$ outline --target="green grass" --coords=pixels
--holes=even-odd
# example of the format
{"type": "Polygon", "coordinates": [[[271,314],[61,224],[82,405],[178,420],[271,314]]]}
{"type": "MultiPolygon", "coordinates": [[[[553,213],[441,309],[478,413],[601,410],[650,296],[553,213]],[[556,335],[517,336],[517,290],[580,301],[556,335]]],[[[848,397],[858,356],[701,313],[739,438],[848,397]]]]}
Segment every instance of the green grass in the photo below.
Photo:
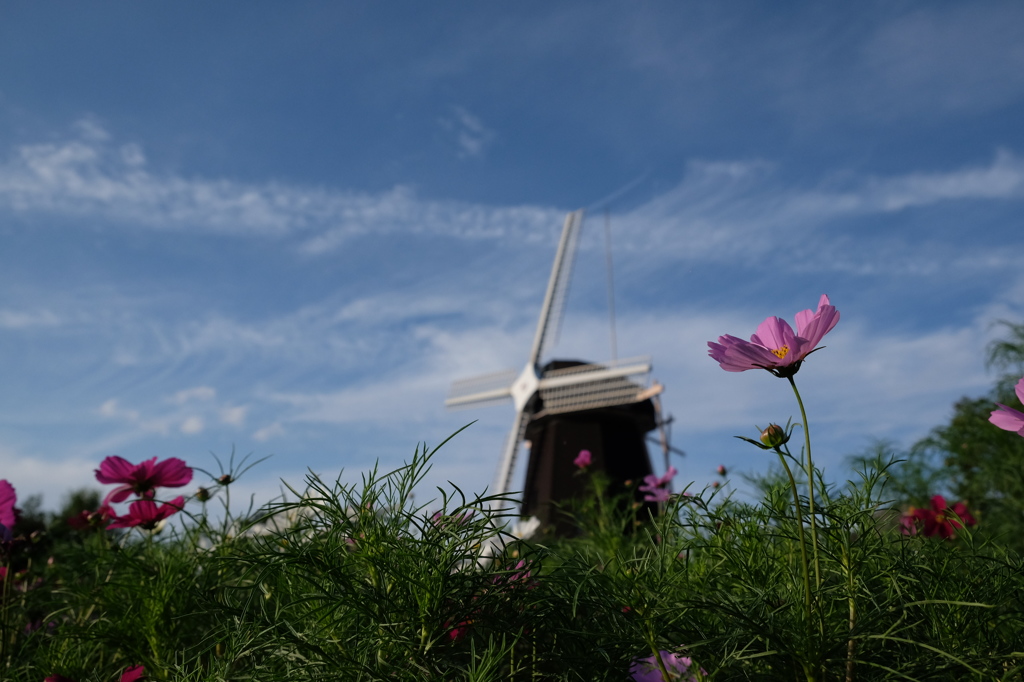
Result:
{"type": "Polygon", "coordinates": [[[37,682],[55,673],[77,680],[116,680],[127,666],[141,664],[155,680],[625,680],[632,661],[662,648],[692,657],[712,680],[1024,680],[1024,566],[1019,555],[963,531],[953,540],[903,535],[887,512],[882,472],[868,470],[853,484],[817,487],[816,514],[820,579],[805,583],[798,528],[807,524],[806,497],[796,509],[790,484],[768,482],[759,504],[736,502],[712,493],[675,497],[661,515],[635,523],[630,505],[583,500],[576,510],[582,530],[578,538],[521,543],[501,531],[511,503],[444,490],[429,508],[410,501],[434,454],[419,448],[408,465],[389,473],[370,472],[358,487],[309,477],[298,502],[274,504],[214,523],[196,500],[190,520],[156,535],[132,532],[68,535],[55,520],[48,533],[9,549],[9,563],[28,570],[24,580],[5,580],[2,608],[4,679],[37,682]],[[47,544],[52,561],[23,562],[30,548],[47,544]],[[251,532],[270,517],[279,519],[277,531],[251,532]]]}

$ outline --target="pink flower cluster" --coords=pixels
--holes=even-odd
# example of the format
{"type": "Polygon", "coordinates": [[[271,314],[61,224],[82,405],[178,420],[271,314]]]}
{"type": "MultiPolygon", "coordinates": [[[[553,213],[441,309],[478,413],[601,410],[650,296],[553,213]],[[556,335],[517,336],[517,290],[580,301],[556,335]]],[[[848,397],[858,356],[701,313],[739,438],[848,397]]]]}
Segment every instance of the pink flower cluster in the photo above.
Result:
{"type": "Polygon", "coordinates": [[[944,497],[936,494],[931,500],[930,509],[912,507],[901,517],[902,533],[909,535],[919,534],[929,537],[939,536],[945,539],[951,539],[955,534],[956,530],[965,526],[974,526],[976,521],[962,501],[948,507],[944,497]]]}
{"type": "Polygon", "coordinates": [[[15,490],[11,484],[6,480],[0,480],[0,542],[6,543],[11,541],[13,537],[13,528],[16,522],[17,512],[15,506],[17,498],[15,490]]]}
{"type": "Polygon", "coordinates": [[[798,371],[803,360],[816,349],[823,337],[834,328],[839,319],[839,312],[830,303],[828,296],[823,294],[820,298],[817,311],[805,310],[797,313],[795,319],[797,328],[795,332],[786,321],[774,316],[766,319],[758,326],[757,331],[748,341],[729,335],[720,336],[717,342],[708,342],[709,354],[726,371],[738,372],[758,368],[767,370],[779,377],[791,377],[798,371]]]}
{"type": "Polygon", "coordinates": [[[670,497],[670,485],[671,481],[678,472],[673,466],[669,466],[665,474],[660,478],[652,474],[645,476],[643,484],[639,486],[639,491],[647,493],[643,501],[650,502],[667,502],[670,497]]]}
{"type": "MultiPolygon", "coordinates": [[[[691,658],[670,652],[666,650],[660,650],[659,655],[663,664],[671,679],[681,682],[697,682],[696,667],[691,658]]],[[[662,671],[654,655],[634,660],[630,668],[631,679],[635,682],[664,682],[662,671]]],[[[707,674],[705,670],[699,669],[702,676],[707,674]]]]}
{"type": "Polygon", "coordinates": [[[532,572],[532,567],[525,559],[520,559],[514,566],[505,568],[502,572],[497,573],[492,579],[493,585],[508,587],[515,587],[522,586],[531,590],[536,588],[537,584],[535,579],[531,580],[532,572]]]}
{"type": "Polygon", "coordinates": [[[118,486],[108,493],[97,511],[83,512],[78,516],[68,520],[69,525],[81,529],[99,527],[109,522],[108,528],[124,528],[139,527],[149,530],[155,529],[161,522],[184,508],[184,496],[179,496],[159,506],[154,499],[158,487],[180,487],[189,483],[193,476],[192,470],[181,459],[171,458],[158,462],[155,457],[135,465],[118,456],[109,456],[102,461],[95,473],[98,482],[118,486]],[[109,505],[124,501],[134,493],[138,498],[131,503],[127,514],[120,515],[109,505]]]}
{"type": "MultiPolygon", "coordinates": [[[[998,408],[991,413],[989,420],[991,423],[1004,430],[1015,432],[1024,437],[1024,412],[1019,411],[1001,404],[997,403],[998,408]]],[[[1024,404],[1024,377],[1015,385],[1015,392],[1019,400],[1024,404]]]]}
{"type": "Polygon", "coordinates": [[[581,450],[573,462],[576,467],[582,470],[584,470],[592,464],[592,453],[588,450],[581,450]]]}

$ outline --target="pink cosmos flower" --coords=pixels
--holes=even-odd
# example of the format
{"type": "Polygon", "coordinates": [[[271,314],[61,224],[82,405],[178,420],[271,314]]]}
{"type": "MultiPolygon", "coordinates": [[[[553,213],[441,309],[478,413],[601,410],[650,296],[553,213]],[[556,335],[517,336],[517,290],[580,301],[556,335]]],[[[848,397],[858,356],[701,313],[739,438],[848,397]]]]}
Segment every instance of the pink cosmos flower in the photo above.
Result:
{"type": "Polygon", "coordinates": [[[670,492],[668,487],[672,479],[678,473],[674,466],[670,466],[665,474],[659,478],[652,474],[645,476],[643,484],[639,486],[639,490],[648,494],[644,496],[644,501],[651,502],[667,502],[670,497],[670,492]]]}
{"type": "Polygon", "coordinates": [[[132,502],[127,515],[118,517],[109,525],[107,529],[120,528],[141,527],[148,530],[154,530],[159,523],[182,509],[184,505],[184,496],[179,496],[169,502],[158,506],[154,501],[145,499],[132,502]]]}
{"type": "Polygon", "coordinates": [[[805,310],[795,314],[797,328],[795,333],[786,321],[774,316],[763,321],[749,342],[730,335],[720,336],[717,343],[708,341],[709,355],[727,371],[737,372],[758,368],[765,369],[780,377],[792,377],[798,370],[803,360],[816,349],[823,337],[835,326],[839,319],[839,312],[830,303],[828,296],[823,294],[820,299],[817,311],[805,310]]]}
{"type": "Polygon", "coordinates": [[[453,627],[451,621],[445,621],[444,628],[448,629],[447,636],[452,643],[458,643],[467,637],[474,620],[463,620],[453,627]]]}
{"type": "Polygon", "coordinates": [[[120,679],[120,682],[135,682],[144,679],[145,670],[143,666],[139,665],[130,667],[124,671],[120,679]]]}
{"type": "MultiPolygon", "coordinates": [[[[670,679],[682,682],[697,682],[695,666],[691,658],[673,653],[665,650],[660,650],[659,655],[666,670],[670,675],[670,679]]],[[[663,682],[662,672],[654,655],[648,657],[635,659],[630,668],[631,679],[635,682],[663,682]]],[[[701,674],[706,675],[706,671],[701,668],[701,674]]]]}
{"type": "Polygon", "coordinates": [[[109,505],[103,504],[96,511],[83,510],[77,515],[67,519],[68,525],[74,529],[84,531],[105,526],[108,522],[116,517],[116,513],[109,505]]]}
{"type": "Polygon", "coordinates": [[[580,469],[584,469],[592,464],[592,453],[588,450],[585,449],[580,451],[578,455],[573,461],[574,465],[580,469]]]}
{"type": "Polygon", "coordinates": [[[107,456],[95,472],[96,478],[102,484],[123,484],[109,493],[104,500],[104,504],[122,502],[134,492],[141,498],[152,499],[155,487],[179,487],[187,484],[192,480],[193,472],[182,459],[170,458],[158,463],[155,457],[135,465],[118,456],[107,456]]]}
{"type": "Polygon", "coordinates": [[[0,528],[0,534],[6,535],[12,532],[16,519],[15,505],[17,500],[15,490],[11,484],[6,480],[0,480],[0,528]]]}
{"type": "MultiPolygon", "coordinates": [[[[1024,413],[1001,404],[997,403],[998,409],[993,411],[990,416],[989,421],[1001,429],[1015,432],[1024,437],[1024,413]]],[[[1024,377],[1015,385],[1015,391],[1019,400],[1024,404],[1024,377]]]]}
{"type": "Polygon", "coordinates": [[[970,513],[967,507],[963,502],[959,502],[949,507],[944,497],[936,494],[931,500],[931,509],[912,508],[902,515],[901,522],[903,534],[914,535],[920,533],[927,537],[939,536],[945,539],[950,539],[955,535],[955,531],[965,525],[970,526],[976,525],[976,520],[970,513]]]}
{"type": "Polygon", "coordinates": [[[495,575],[492,579],[492,584],[500,586],[523,586],[531,590],[537,588],[537,582],[535,579],[531,580],[532,572],[532,566],[525,559],[520,559],[514,566],[505,568],[501,573],[495,575]]]}

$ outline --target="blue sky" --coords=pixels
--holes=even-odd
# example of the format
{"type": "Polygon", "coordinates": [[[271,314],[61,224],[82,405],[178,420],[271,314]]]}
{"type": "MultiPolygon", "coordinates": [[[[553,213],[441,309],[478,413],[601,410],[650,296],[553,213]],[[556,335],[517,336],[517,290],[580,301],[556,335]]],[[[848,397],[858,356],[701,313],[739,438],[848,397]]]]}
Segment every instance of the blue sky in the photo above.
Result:
{"type": "Polygon", "coordinates": [[[399,465],[422,440],[433,445],[473,418],[479,421],[442,450],[426,483],[480,490],[491,482],[512,406],[448,413],[442,407],[450,380],[524,364],[565,211],[589,207],[560,340],[549,356],[603,360],[610,356],[601,212],[609,210],[614,252],[619,355],[650,354],[674,423],[673,442],[689,454],[674,464],[699,487],[714,479],[715,465],[756,474],[770,463],[732,436],[797,413],[786,384],[764,373],[725,374],[706,356],[706,342],[726,333],[747,337],[768,314],[789,317],[828,292],[843,318],[798,376],[814,428],[816,458],[831,479],[844,477],[843,459],[880,437],[908,445],[947,417],[954,399],[983,393],[993,379],[982,363],[994,320],[1024,317],[1024,38],[1024,6],[1012,2],[718,3],[277,3],[69,4],[0,2],[0,467],[22,495],[43,492],[50,507],[69,489],[89,484],[102,457],[179,457],[199,466],[214,467],[211,453],[273,455],[241,484],[261,501],[313,471],[355,479],[378,459],[384,469],[399,465]]]}

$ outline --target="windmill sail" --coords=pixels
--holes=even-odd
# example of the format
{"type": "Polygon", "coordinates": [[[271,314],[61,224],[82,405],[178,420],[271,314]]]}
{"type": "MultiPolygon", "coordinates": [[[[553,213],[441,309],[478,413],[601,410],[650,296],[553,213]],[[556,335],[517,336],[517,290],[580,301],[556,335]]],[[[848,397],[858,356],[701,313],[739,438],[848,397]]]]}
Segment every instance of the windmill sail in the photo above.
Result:
{"type": "Polygon", "coordinates": [[[636,479],[652,472],[642,433],[654,428],[654,410],[649,400],[661,392],[661,385],[649,385],[650,358],[644,357],[593,363],[554,360],[541,369],[540,363],[547,343],[556,339],[563,314],[584,212],[580,209],[566,216],[528,360],[520,373],[510,370],[454,382],[445,404],[450,408],[468,408],[512,399],[517,413],[500,458],[492,492],[501,496],[509,491],[521,443],[528,438],[532,444],[523,512],[559,523],[551,509],[557,507],[557,501],[578,493],[580,481],[572,478],[571,460],[580,449],[576,444],[592,442],[598,464],[612,476],[615,486],[630,478],[636,479]],[[566,466],[564,449],[570,441],[576,449],[566,466]]]}
{"type": "Polygon", "coordinates": [[[583,221],[584,211],[580,209],[567,215],[553,266],[534,341],[528,363],[537,366],[544,348],[545,342],[552,336],[557,337],[561,321],[575,254],[579,231],[583,221]]]}

